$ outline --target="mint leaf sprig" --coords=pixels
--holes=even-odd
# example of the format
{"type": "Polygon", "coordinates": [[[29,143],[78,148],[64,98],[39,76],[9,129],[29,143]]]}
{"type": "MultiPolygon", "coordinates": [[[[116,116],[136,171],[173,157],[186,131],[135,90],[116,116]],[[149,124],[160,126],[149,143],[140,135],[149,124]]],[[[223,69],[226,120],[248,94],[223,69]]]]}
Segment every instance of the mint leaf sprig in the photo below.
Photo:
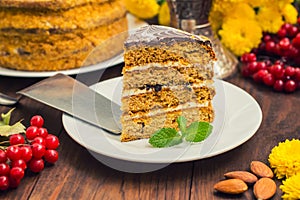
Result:
{"type": "Polygon", "coordinates": [[[188,142],[200,142],[204,140],[211,134],[213,127],[212,125],[207,122],[195,122],[191,123],[187,128],[187,121],[185,117],[180,115],[177,119],[177,123],[178,125],[179,131],[173,128],[163,128],[157,131],[150,137],[149,142],[153,147],[161,148],[165,147],[169,147],[182,143],[183,141],[184,140],[188,142]]]}

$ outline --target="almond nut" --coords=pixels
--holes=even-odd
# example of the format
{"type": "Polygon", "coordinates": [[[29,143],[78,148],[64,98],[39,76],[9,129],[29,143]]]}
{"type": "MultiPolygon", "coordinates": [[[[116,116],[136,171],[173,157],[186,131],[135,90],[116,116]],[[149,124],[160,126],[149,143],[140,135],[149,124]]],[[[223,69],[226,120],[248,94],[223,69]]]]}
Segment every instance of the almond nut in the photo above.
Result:
{"type": "Polygon", "coordinates": [[[267,166],[267,165],[260,161],[252,161],[250,165],[250,168],[253,173],[258,176],[261,177],[273,178],[274,175],[273,172],[270,167],[267,166]]]}
{"type": "Polygon", "coordinates": [[[239,194],[245,192],[248,188],[247,184],[243,181],[239,179],[227,179],[229,180],[224,180],[219,182],[214,185],[214,189],[220,192],[226,193],[229,194],[239,194]]]}
{"type": "Polygon", "coordinates": [[[264,200],[271,198],[276,192],[276,185],[275,181],[269,178],[261,178],[254,184],[253,189],[254,195],[255,195],[257,199],[264,200]]]}
{"type": "Polygon", "coordinates": [[[258,180],[256,176],[253,174],[249,172],[245,171],[231,171],[233,172],[228,172],[223,175],[227,178],[232,178],[239,179],[245,182],[245,183],[252,184],[256,182],[258,180]]]}

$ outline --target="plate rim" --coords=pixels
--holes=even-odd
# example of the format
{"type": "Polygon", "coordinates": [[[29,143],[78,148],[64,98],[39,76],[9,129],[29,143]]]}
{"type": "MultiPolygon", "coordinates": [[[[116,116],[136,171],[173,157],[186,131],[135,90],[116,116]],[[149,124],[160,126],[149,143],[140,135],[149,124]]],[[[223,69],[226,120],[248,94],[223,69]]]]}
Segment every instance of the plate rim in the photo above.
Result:
{"type": "MultiPolygon", "coordinates": [[[[257,101],[247,92],[241,88],[233,84],[223,80],[217,79],[220,82],[227,87],[231,87],[235,90],[249,98],[249,103],[251,99],[251,101],[258,110],[257,117],[258,115],[256,126],[252,128],[251,134],[250,132],[241,140],[231,145],[228,145],[224,148],[223,146],[220,150],[214,151],[215,147],[218,142],[217,142],[212,150],[207,155],[201,156],[185,157],[186,152],[177,159],[172,161],[164,159],[154,159],[156,160],[150,159],[150,160],[131,158],[125,158],[120,155],[98,150],[90,147],[82,142],[72,134],[68,132],[68,125],[66,125],[66,118],[68,117],[72,118],[73,122],[79,119],[75,119],[71,116],[67,114],[63,113],[62,118],[63,125],[66,132],[75,142],[89,150],[95,153],[109,157],[115,159],[133,162],[148,163],[156,164],[165,163],[178,163],[199,160],[216,156],[224,153],[234,149],[243,144],[253,137],[259,128],[262,122],[263,117],[261,108],[257,101]]],[[[96,85],[105,83],[107,81],[112,81],[117,80],[123,77],[117,77],[110,79],[94,84],[92,87],[96,85]]]]}

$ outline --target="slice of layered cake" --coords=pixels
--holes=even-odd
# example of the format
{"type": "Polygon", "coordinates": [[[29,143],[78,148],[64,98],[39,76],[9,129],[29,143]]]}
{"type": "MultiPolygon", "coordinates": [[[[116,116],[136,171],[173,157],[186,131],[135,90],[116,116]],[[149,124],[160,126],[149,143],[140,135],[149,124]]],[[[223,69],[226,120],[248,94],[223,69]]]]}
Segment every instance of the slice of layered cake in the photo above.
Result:
{"type": "Polygon", "coordinates": [[[149,138],[154,132],[164,127],[177,128],[177,124],[176,119],[181,115],[187,119],[188,125],[192,122],[197,121],[201,121],[212,122],[214,118],[214,112],[212,102],[215,92],[213,85],[213,63],[216,58],[210,41],[205,37],[196,36],[173,28],[161,26],[156,26],[152,25],[141,28],[134,33],[130,35],[124,45],[125,50],[124,57],[125,65],[123,69],[122,114],[121,120],[122,126],[121,142],[145,138],[149,138]]]}

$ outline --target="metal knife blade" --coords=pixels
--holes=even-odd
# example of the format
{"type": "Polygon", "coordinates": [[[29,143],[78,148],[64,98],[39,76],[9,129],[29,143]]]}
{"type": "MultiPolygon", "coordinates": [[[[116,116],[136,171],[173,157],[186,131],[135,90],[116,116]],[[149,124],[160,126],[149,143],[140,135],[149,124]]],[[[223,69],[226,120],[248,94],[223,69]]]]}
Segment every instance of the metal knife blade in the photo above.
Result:
{"type": "Polygon", "coordinates": [[[15,105],[18,101],[18,99],[11,97],[2,93],[0,93],[0,105],[9,106],[15,105]]]}
{"type": "Polygon", "coordinates": [[[53,76],[43,80],[16,93],[20,94],[28,97],[50,106],[62,111],[73,116],[91,124],[97,126],[110,132],[116,134],[120,134],[121,130],[119,120],[120,112],[120,106],[107,98],[91,89],[87,86],[69,76],[60,73],[53,76]]]}

